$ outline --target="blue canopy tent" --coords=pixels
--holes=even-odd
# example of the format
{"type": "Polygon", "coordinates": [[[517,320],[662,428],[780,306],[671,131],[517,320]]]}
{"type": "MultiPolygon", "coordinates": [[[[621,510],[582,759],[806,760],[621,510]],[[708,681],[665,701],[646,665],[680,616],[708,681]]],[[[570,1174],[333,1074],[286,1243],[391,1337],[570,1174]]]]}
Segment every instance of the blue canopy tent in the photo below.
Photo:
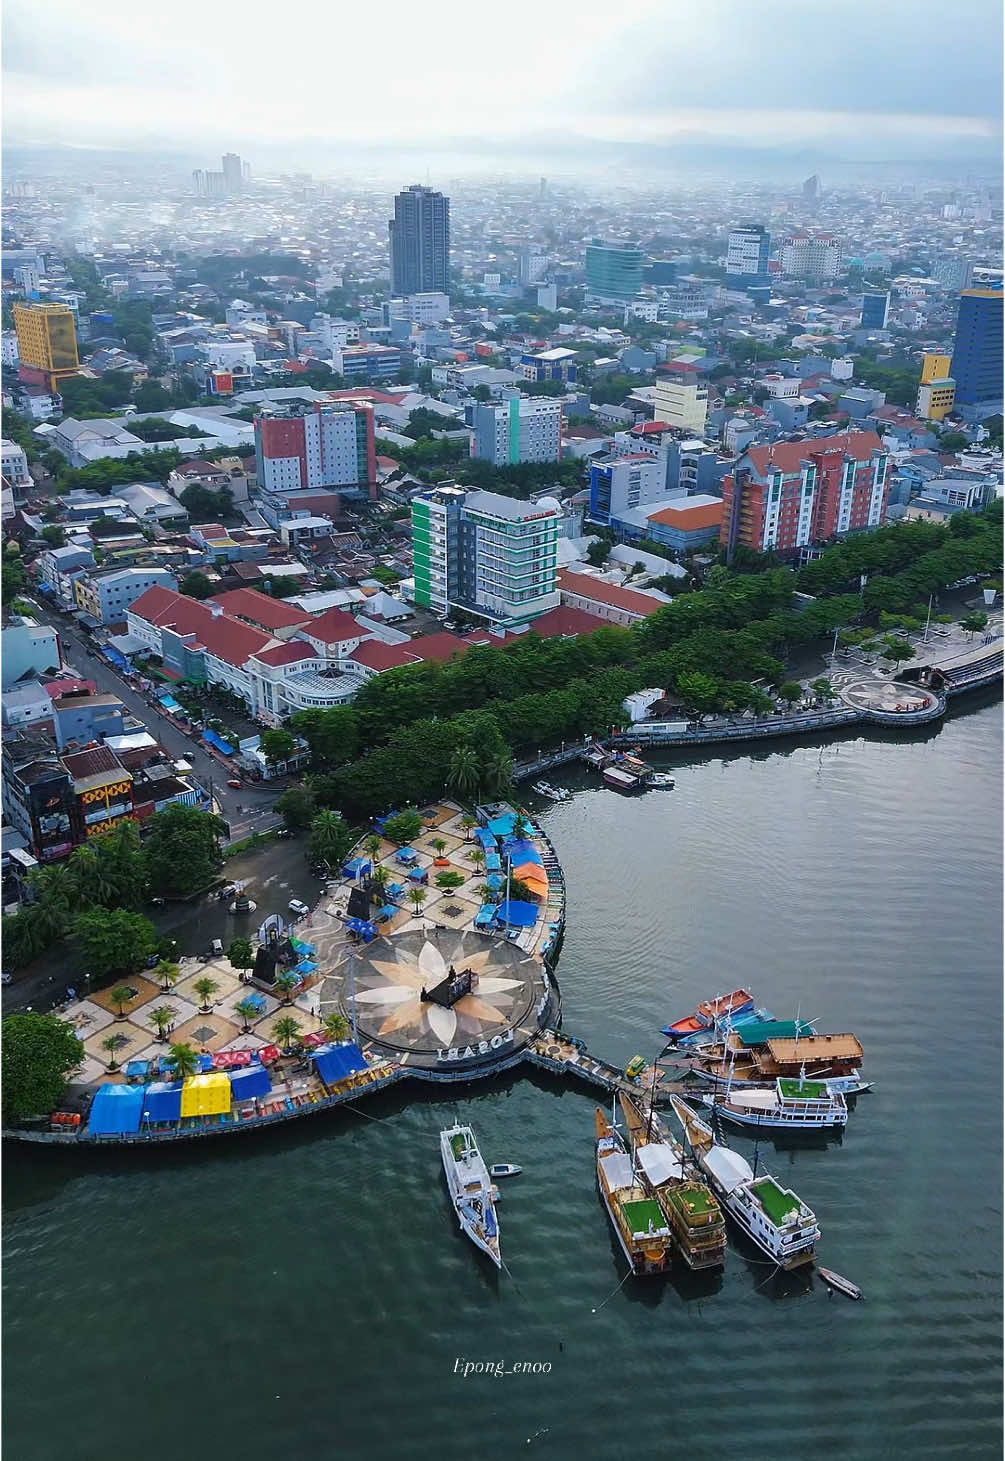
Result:
{"type": "Polygon", "coordinates": [[[508,813],[489,822],[489,831],[496,837],[506,837],[512,834],[516,819],[516,813],[508,813]]]}
{"type": "Polygon", "coordinates": [[[543,865],[541,856],[534,843],[525,839],[507,839],[503,845],[503,854],[511,859],[514,866],[529,862],[535,862],[543,865]]]}
{"type": "Polygon", "coordinates": [[[372,871],[372,861],[368,858],[357,857],[345,863],[342,870],[344,876],[356,879],[369,875],[372,871]]]}
{"type": "Polygon", "coordinates": [[[315,947],[295,937],[291,937],[290,941],[291,945],[296,952],[303,956],[312,956],[315,952],[315,947]]]}
{"type": "Polygon", "coordinates": [[[395,904],[385,904],[380,908],[375,917],[378,923],[387,921],[394,917],[400,910],[395,904]]]}
{"type": "Polygon", "coordinates": [[[150,1084],[147,1088],[142,1115],[144,1120],[153,1123],[178,1122],[181,1117],[181,1096],[184,1083],[180,1081],[174,1082],[159,1081],[150,1084]]]}
{"type": "Polygon", "coordinates": [[[486,871],[491,871],[498,872],[502,866],[501,860],[499,854],[495,852],[488,852],[485,856],[485,860],[484,864],[486,871]]]}
{"type": "Polygon", "coordinates": [[[399,848],[395,855],[396,862],[406,866],[416,861],[418,854],[413,848],[407,846],[399,848]]]}
{"type": "Polygon", "coordinates": [[[368,1066],[358,1045],[353,1042],[348,1042],[340,1045],[319,1047],[314,1053],[315,1068],[318,1074],[327,1085],[335,1084],[358,1072],[367,1070],[368,1066]]]}
{"type": "Polygon", "coordinates": [[[486,881],[488,887],[495,891],[500,891],[505,885],[505,878],[500,872],[493,872],[488,874],[486,881]]]}
{"type": "Polygon", "coordinates": [[[496,840],[492,833],[484,829],[478,829],[475,833],[475,837],[485,851],[494,851],[496,848],[496,840]]]}
{"type": "Polygon", "coordinates": [[[227,741],[222,738],[218,733],[208,727],[202,733],[202,738],[210,745],[227,757],[233,757],[235,753],[234,747],[227,741]]]}
{"type": "Polygon", "coordinates": [[[400,898],[404,896],[407,890],[405,885],[398,883],[392,883],[387,886],[387,893],[396,898],[400,898]]]}
{"type": "Polygon", "coordinates": [[[147,1076],[150,1070],[151,1062],[148,1060],[137,1059],[127,1063],[125,1070],[126,1080],[141,1079],[147,1076]]]}
{"type": "Polygon", "coordinates": [[[375,925],[367,920],[352,918],[346,921],[346,927],[348,932],[358,935],[367,943],[377,937],[378,931],[375,925]]]}
{"type": "Polygon", "coordinates": [[[96,1093],[89,1116],[88,1129],[94,1135],[116,1135],[134,1133],[139,1130],[145,1103],[146,1087],[114,1083],[101,1086],[96,1093]]]}
{"type": "Polygon", "coordinates": [[[272,1090],[272,1083],[268,1072],[263,1065],[252,1065],[234,1069],[229,1072],[231,1082],[232,1096],[234,1100],[244,1100],[266,1095],[272,1090]]]}
{"type": "Polygon", "coordinates": [[[530,928],[536,923],[539,912],[537,905],[519,900],[504,900],[497,909],[497,916],[498,920],[516,928],[530,928]]]}
{"type": "Polygon", "coordinates": [[[414,884],[424,884],[428,882],[428,869],[421,867],[417,867],[410,869],[407,876],[410,882],[414,884]]]}
{"type": "Polygon", "coordinates": [[[494,924],[497,910],[497,905],[488,903],[482,905],[477,914],[474,921],[475,928],[489,928],[494,924]]]}
{"type": "Polygon", "coordinates": [[[317,971],[317,964],[308,959],[305,959],[296,965],[293,972],[305,976],[317,971]]]}
{"type": "MultiPolygon", "coordinates": [[[[197,1073],[201,1074],[210,1072],[214,1070],[213,1060],[211,1055],[200,1053],[196,1055],[197,1067],[197,1073]]],[[[161,1057],[160,1064],[161,1072],[173,1072],[174,1064],[170,1057],[161,1057]]]]}

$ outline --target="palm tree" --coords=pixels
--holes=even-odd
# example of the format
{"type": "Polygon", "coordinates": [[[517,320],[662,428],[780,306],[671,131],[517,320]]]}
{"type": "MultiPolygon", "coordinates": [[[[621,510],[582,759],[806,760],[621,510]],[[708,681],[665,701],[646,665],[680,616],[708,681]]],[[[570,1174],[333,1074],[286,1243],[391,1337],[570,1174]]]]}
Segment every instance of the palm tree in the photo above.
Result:
{"type": "Polygon", "coordinates": [[[234,1004],[234,1011],[242,1018],[242,1033],[249,1033],[252,1021],[259,1015],[259,1005],[255,999],[249,996],[234,1004]]]}
{"type": "Polygon", "coordinates": [[[124,1006],[130,1002],[136,995],[136,990],[128,986],[118,986],[109,993],[109,999],[117,1007],[117,1018],[121,1019],[125,1018],[124,1006]]]}
{"type": "Polygon", "coordinates": [[[294,991],[300,986],[301,982],[300,976],[287,969],[276,975],[275,984],[282,992],[284,1005],[290,1005],[294,991]]]}
{"type": "Polygon", "coordinates": [[[207,976],[203,976],[193,984],[193,989],[200,999],[199,1012],[206,1014],[211,1013],[211,998],[217,992],[219,985],[217,981],[207,976]]]}
{"type": "Polygon", "coordinates": [[[149,1017],[150,1022],[155,1025],[157,1032],[157,1039],[161,1041],[166,1040],[168,1032],[176,1017],[176,1013],[170,1006],[162,1005],[150,1010],[149,1017]]]}
{"type": "Polygon", "coordinates": [[[493,902],[497,901],[499,896],[498,891],[487,882],[479,886],[478,891],[483,903],[493,902]]]}
{"type": "Polygon", "coordinates": [[[474,751],[468,746],[461,745],[455,748],[451,755],[447,780],[448,787],[457,792],[463,800],[468,800],[477,794],[481,778],[477,758],[474,751]]]}
{"type": "Polygon", "coordinates": [[[513,834],[515,838],[520,839],[526,838],[531,833],[531,825],[522,812],[519,812],[514,823],[513,834]]]}
{"type": "Polygon", "coordinates": [[[333,868],[339,865],[351,842],[351,834],[345,822],[338,812],[331,810],[324,810],[316,814],[311,821],[310,832],[310,852],[312,857],[325,861],[333,868]]]}
{"type": "Polygon", "coordinates": [[[476,868],[480,868],[485,863],[485,854],[483,849],[479,847],[473,850],[470,855],[471,862],[475,864],[476,868]]]}
{"type": "Polygon", "coordinates": [[[339,1012],[335,1012],[326,1016],[323,1021],[323,1028],[326,1034],[333,1042],[338,1043],[346,1040],[350,1033],[350,1024],[344,1015],[339,1012]]]}
{"type": "Polygon", "coordinates": [[[441,857],[446,849],[448,843],[443,839],[439,837],[431,839],[431,845],[436,853],[437,857],[441,857]]]}
{"type": "Polygon", "coordinates": [[[166,960],[161,960],[155,967],[152,974],[160,983],[162,992],[168,993],[179,980],[181,972],[179,964],[166,960]]]}
{"type": "Polygon", "coordinates": [[[301,1027],[299,1021],[290,1016],[282,1016],[275,1021],[273,1028],[273,1036],[281,1045],[285,1054],[290,1054],[293,1043],[299,1034],[301,1027]]]}
{"type": "Polygon", "coordinates": [[[481,784],[488,795],[499,798],[507,794],[512,784],[513,766],[513,759],[508,753],[500,752],[490,756],[481,771],[481,784]]]}
{"type": "Polygon", "coordinates": [[[171,1045],[169,1049],[169,1060],[173,1070],[175,1079],[183,1080],[195,1075],[199,1068],[199,1062],[197,1054],[193,1047],[187,1043],[177,1043],[171,1045]]]}
{"type": "Polygon", "coordinates": [[[377,855],[382,847],[382,838],[375,834],[372,834],[365,839],[364,846],[372,859],[376,859],[377,855]]]}
{"type": "Polygon", "coordinates": [[[409,896],[413,904],[416,917],[420,913],[423,903],[426,901],[427,895],[426,891],[420,887],[416,887],[411,889],[409,896]]]}
{"type": "Polygon", "coordinates": [[[124,1045],[128,1043],[127,1037],[120,1033],[108,1035],[101,1043],[103,1049],[110,1053],[107,1069],[111,1072],[120,1069],[115,1056],[117,1051],[124,1045]]]}
{"type": "Polygon", "coordinates": [[[465,839],[470,841],[470,833],[478,824],[476,818],[469,813],[465,813],[461,819],[460,824],[465,833],[465,839]]]}

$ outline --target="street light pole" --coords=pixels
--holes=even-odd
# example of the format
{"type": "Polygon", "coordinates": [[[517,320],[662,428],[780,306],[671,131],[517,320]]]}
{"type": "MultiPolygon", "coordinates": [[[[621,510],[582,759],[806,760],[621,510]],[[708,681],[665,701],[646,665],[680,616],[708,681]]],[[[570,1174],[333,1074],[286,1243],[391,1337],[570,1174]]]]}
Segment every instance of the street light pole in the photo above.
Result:
{"type": "Polygon", "coordinates": [[[930,625],[934,598],[934,593],[929,595],[928,611],[923,639],[923,643],[928,643],[928,638],[930,625]]]}
{"type": "Polygon", "coordinates": [[[831,671],[833,672],[835,663],[838,640],[838,638],[841,631],[840,626],[835,629],[830,660],[831,671]]]}

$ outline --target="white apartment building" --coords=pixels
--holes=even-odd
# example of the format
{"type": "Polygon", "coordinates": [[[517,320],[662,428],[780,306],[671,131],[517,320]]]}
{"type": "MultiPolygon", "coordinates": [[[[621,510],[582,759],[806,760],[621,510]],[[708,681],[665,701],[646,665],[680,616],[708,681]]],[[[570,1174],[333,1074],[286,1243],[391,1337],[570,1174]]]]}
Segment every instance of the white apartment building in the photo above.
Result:
{"type": "Polygon", "coordinates": [[[781,252],[782,271],[786,276],[822,279],[835,278],[841,271],[843,260],[842,243],[832,235],[801,233],[789,235],[782,241],[781,252]]]}
{"type": "Polygon", "coordinates": [[[436,292],[426,292],[414,294],[403,298],[392,299],[389,304],[388,315],[390,319],[406,320],[413,326],[438,324],[448,319],[451,312],[450,299],[447,294],[436,292]]]}
{"type": "Polygon", "coordinates": [[[655,386],[654,405],[655,419],[666,423],[674,428],[698,435],[703,435],[708,409],[708,388],[701,376],[694,372],[679,368],[670,368],[658,373],[655,386]]]}
{"type": "Polygon", "coordinates": [[[8,484],[13,488],[32,485],[26,453],[20,445],[3,438],[0,442],[0,469],[8,484]]]}
{"type": "Polygon", "coordinates": [[[536,461],[559,460],[562,423],[562,404],[556,400],[537,398],[527,399],[515,397],[499,404],[479,404],[473,409],[471,455],[497,466],[536,461]]]}

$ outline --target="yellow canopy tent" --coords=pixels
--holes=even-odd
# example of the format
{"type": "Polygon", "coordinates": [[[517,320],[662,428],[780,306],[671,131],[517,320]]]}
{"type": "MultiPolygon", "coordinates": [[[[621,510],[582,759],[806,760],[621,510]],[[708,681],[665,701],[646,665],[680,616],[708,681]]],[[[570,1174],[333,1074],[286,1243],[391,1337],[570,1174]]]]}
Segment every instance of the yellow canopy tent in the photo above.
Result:
{"type": "Polygon", "coordinates": [[[181,1117],[187,1117],[229,1113],[231,1105],[231,1083],[225,1072],[210,1072],[187,1078],[184,1084],[181,1097],[181,1117]]]}

